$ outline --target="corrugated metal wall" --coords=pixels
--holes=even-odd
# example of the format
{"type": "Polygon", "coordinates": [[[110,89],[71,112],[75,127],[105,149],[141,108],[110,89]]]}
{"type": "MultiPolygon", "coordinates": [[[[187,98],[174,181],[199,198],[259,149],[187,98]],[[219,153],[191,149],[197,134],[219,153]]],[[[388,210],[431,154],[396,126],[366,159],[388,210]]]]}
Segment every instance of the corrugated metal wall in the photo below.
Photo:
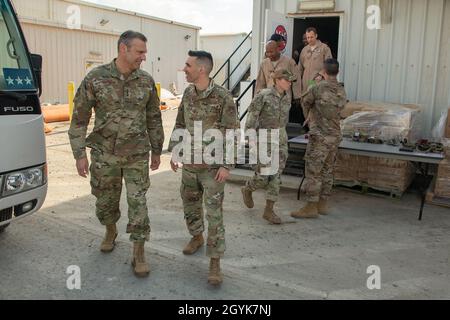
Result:
{"type": "MultiPolygon", "coordinates": [[[[380,0],[336,0],[336,11],[344,12],[342,40],[344,51],[341,47],[340,59],[342,66],[341,78],[344,82],[350,99],[355,100],[368,100],[419,104],[424,108],[423,129],[425,134],[429,133],[432,127],[438,120],[442,111],[450,107],[450,0],[401,0],[381,1],[381,6],[392,2],[392,22],[382,24],[382,30],[369,30],[365,24],[369,16],[366,11],[371,4],[380,4],[380,0]]],[[[266,8],[276,10],[284,8],[286,14],[296,12],[291,10],[299,5],[297,0],[284,0],[284,6],[274,0],[266,1],[266,8]]]]}
{"type": "Polygon", "coordinates": [[[17,13],[19,13],[29,17],[33,17],[37,19],[44,20],[52,19],[50,16],[52,12],[50,2],[49,0],[40,0],[26,1],[22,0],[16,1],[18,0],[11,0],[17,13]]]}
{"type": "Polygon", "coordinates": [[[108,63],[117,55],[117,41],[121,32],[130,29],[139,31],[146,35],[149,41],[147,59],[142,65],[143,69],[152,74],[157,82],[161,82],[162,86],[168,88],[170,83],[177,82],[178,70],[183,68],[187,55],[188,50],[196,50],[198,40],[198,28],[194,27],[123,11],[100,7],[76,1],[50,0],[37,0],[33,2],[26,0],[13,0],[21,22],[30,51],[43,55],[43,94],[40,101],[52,103],[58,102],[67,103],[67,82],[74,81],[77,87],[86,73],[86,62],[93,62],[97,64],[108,63]],[[73,12],[67,9],[74,5],[79,5],[81,16],[81,30],[72,30],[67,28],[66,21],[73,12]],[[108,24],[103,26],[98,23],[101,19],[109,20],[108,24]]]}
{"type": "Polygon", "coordinates": [[[392,22],[382,24],[382,30],[370,30],[366,27],[367,15],[366,10],[369,5],[378,3],[378,1],[347,0],[338,2],[337,10],[345,10],[345,32],[344,36],[345,50],[343,57],[343,80],[350,98],[357,100],[369,100],[419,104],[424,108],[423,128],[425,132],[429,132],[438,119],[442,111],[450,107],[450,54],[449,50],[450,28],[450,0],[398,0],[392,1],[392,22]]]}

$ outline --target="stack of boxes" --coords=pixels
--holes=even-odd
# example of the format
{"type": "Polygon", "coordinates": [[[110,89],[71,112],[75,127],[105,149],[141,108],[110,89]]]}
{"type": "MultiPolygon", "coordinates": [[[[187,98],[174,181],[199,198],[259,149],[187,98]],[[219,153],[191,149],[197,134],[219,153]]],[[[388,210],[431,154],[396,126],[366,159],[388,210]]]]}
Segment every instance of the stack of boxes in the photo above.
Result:
{"type": "Polygon", "coordinates": [[[352,186],[361,184],[363,182],[367,183],[368,177],[368,161],[369,157],[365,156],[353,155],[338,152],[334,170],[334,178],[335,184],[339,185],[339,184],[343,185],[352,186]]]}
{"type": "Polygon", "coordinates": [[[415,166],[409,161],[391,159],[381,158],[374,158],[370,157],[368,163],[368,185],[376,189],[400,193],[401,194],[405,192],[412,182],[415,176],[415,166]]]}
{"type": "Polygon", "coordinates": [[[414,166],[408,161],[353,155],[343,154],[339,153],[337,157],[334,173],[335,185],[356,186],[363,185],[375,189],[388,192],[401,193],[405,192],[414,178],[415,174],[414,166]]]}
{"type": "Polygon", "coordinates": [[[438,171],[436,178],[436,183],[434,192],[434,196],[442,198],[450,198],[450,138],[444,138],[443,141],[445,155],[445,159],[439,164],[438,171]]]}

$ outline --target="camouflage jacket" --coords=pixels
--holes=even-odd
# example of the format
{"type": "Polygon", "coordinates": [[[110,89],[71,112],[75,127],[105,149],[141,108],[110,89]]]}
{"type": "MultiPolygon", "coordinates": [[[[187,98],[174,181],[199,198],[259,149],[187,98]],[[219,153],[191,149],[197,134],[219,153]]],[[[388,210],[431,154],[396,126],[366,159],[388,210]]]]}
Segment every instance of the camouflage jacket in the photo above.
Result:
{"type": "Polygon", "coordinates": [[[89,73],[82,82],[76,94],[74,101],[74,110],[69,131],[69,137],[74,157],[78,159],[86,157],[86,146],[91,148],[118,156],[127,156],[152,152],[157,155],[161,155],[164,138],[159,99],[157,95],[153,78],[146,72],[140,69],[135,71],[126,80],[117,69],[114,59],[111,63],[96,68],[89,73]],[[92,113],[93,108],[95,112],[95,123],[92,133],[86,138],[87,129],[92,113]]]}
{"type": "Polygon", "coordinates": [[[205,148],[212,143],[211,139],[203,136],[206,131],[210,129],[216,129],[221,132],[223,139],[223,161],[213,166],[231,168],[233,164],[227,164],[226,157],[227,148],[236,146],[227,146],[225,137],[227,128],[235,130],[239,128],[239,123],[237,115],[237,109],[232,96],[228,90],[216,84],[211,80],[208,88],[204,91],[198,93],[194,85],[190,85],[185,91],[180,105],[174,129],[168,150],[171,152],[176,145],[179,144],[179,140],[175,139],[174,131],[178,129],[185,129],[189,133],[192,142],[191,147],[191,164],[200,164],[194,158],[194,153],[203,154],[205,148]],[[200,124],[201,122],[202,132],[196,132],[196,136],[201,134],[201,150],[197,150],[198,148],[194,142],[194,127],[195,123],[200,124]]]}
{"type": "Polygon", "coordinates": [[[340,114],[347,102],[346,94],[343,85],[334,80],[320,82],[318,85],[312,86],[309,89],[302,97],[302,105],[305,116],[309,118],[310,134],[316,134],[324,136],[341,136],[340,123],[341,118],[340,114]]]}
{"type": "Polygon", "coordinates": [[[291,106],[291,100],[290,95],[286,94],[280,95],[274,87],[262,90],[256,95],[248,109],[248,114],[246,122],[246,130],[251,129],[280,129],[280,144],[287,144],[287,139],[286,128],[289,118],[289,113],[291,106]]]}

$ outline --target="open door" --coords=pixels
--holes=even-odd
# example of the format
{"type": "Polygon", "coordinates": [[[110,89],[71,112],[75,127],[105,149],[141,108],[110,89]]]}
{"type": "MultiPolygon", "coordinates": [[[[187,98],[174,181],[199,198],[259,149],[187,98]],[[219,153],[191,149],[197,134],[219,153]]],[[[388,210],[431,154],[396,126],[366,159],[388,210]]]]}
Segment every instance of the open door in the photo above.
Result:
{"type": "MultiPolygon", "coordinates": [[[[305,17],[294,19],[294,30],[293,34],[294,38],[293,44],[293,48],[299,52],[305,47],[302,40],[303,35],[308,27],[315,27],[318,31],[318,39],[329,46],[332,52],[333,57],[337,59],[339,57],[340,41],[341,20],[340,16],[318,16],[314,17],[305,17]]],[[[292,57],[298,62],[297,56],[292,57]]]]}
{"type": "Polygon", "coordinates": [[[276,33],[282,35],[286,40],[286,46],[282,52],[285,56],[291,57],[292,55],[293,39],[294,23],[293,19],[288,17],[283,14],[266,9],[266,15],[265,19],[266,23],[265,27],[264,40],[268,41],[272,34],[276,33]]]}

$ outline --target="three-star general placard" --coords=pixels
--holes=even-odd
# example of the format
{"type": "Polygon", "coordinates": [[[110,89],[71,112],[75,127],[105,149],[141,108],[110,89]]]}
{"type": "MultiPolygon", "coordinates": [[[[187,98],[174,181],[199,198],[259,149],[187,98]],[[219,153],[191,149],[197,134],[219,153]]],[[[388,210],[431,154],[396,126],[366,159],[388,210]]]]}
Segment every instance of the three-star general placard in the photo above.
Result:
{"type": "Polygon", "coordinates": [[[27,69],[19,69],[7,68],[3,68],[3,72],[7,88],[13,90],[18,90],[33,89],[34,87],[33,83],[33,79],[29,70],[27,69]]]}

